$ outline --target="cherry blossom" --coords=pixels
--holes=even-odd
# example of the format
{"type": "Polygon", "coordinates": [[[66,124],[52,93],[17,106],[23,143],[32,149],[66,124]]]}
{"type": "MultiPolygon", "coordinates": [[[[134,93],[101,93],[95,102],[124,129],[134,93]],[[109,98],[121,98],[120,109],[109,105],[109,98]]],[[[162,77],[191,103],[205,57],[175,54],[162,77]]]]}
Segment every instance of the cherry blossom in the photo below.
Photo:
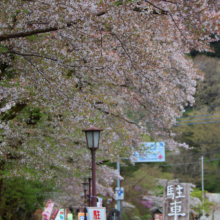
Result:
{"type": "MultiPolygon", "coordinates": [[[[118,155],[125,157],[131,156],[133,150],[137,148],[143,134],[148,134],[156,140],[166,140],[166,146],[172,150],[176,147],[173,137],[172,126],[176,123],[176,119],[182,115],[185,105],[193,105],[197,79],[202,79],[202,73],[197,70],[192,61],[186,54],[193,48],[199,51],[210,50],[209,42],[218,38],[213,39],[209,34],[219,35],[220,13],[220,6],[219,1],[206,0],[177,1],[155,0],[132,1],[98,0],[70,0],[66,1],[44,0],[8,0],[0,2],[0,72],[1,78],[0,95],[2,118],[0,123],[2,139],[0,149],[5,179],[14,176],[23,176],[42,179],[53,178],[58,174],[62,176],[77,177],[86,172],[92,163],[90,153],[86,148],[85,137],[81,129],[94,125],[103,129],[100,147],[96,155],[97,164],[107,160],[118,161],[118,155]],[[8,118],[7,113],[13,115],[8,118]]],[[[107,167],[100,169],[100,186],[105,178],[111,182],[115,175],[113,171],[108,173],[104,171],[107,167]]],[[[100,191],[105,191],[101,186],[100,191]]]]}

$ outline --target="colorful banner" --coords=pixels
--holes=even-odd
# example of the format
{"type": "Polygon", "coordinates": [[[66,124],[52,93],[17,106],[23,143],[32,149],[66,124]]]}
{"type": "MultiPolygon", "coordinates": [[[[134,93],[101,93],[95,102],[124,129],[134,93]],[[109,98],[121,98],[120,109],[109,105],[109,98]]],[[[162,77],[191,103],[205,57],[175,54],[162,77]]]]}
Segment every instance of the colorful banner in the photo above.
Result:
{"type": "Polygon", "coordinates": [[[73,220],[73,214],[69,214],[67,215],[68,219],[69,220],[73,220]]]}
{"type": "Polygon", "coordinates": [[[64,209],[60,209],[60,216],[59,214],[60,220],[64,220],[64,209]]]}
{"type": "Polygon", "coordinates": [[[59,211],[59,209],[55,209],[53,213],[51,218],[54,220],[55,218],[56,220],[56,217],[59,211]]]}
{"type": "Polygon", "coordinates": [[[48,202],[44,211],[42,214],[42,215],[44,219],[45,220],[50,220],[50,218],[53,208],[54,204],[51,200],[49,201],[48,202]]]}

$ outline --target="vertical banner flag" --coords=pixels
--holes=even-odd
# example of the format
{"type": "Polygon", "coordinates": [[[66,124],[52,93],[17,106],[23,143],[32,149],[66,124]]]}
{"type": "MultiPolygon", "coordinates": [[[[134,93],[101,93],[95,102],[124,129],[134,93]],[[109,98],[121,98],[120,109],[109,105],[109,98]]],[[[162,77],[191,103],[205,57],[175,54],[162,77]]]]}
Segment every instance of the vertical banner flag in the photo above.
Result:
{"type": "Polygon", "coordinates": [[[44,220],[49,220],[53,209],[54,203],[50,200],[49,200],[43,213],[42,212],[42,217],[43,215],[44,220]]]}

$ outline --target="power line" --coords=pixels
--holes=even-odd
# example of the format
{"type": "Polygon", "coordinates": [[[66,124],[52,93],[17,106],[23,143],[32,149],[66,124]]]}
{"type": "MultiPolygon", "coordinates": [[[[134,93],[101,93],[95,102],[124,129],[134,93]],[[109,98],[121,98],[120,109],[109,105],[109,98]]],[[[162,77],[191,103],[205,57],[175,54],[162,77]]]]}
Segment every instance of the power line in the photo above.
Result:
{"type": "MultiPolygon", "coordinates": [[[[197,152],[189,154],[177,154],[177,156],[189,156],[202,155],[206,155],[212,152],[213,154],[214,152],[217,153],[215,152],[220,153],[220,149],[219,151],[211,151],[204,153],[205,152],[201,153],[197,152]]],[[[165,157],[173,157],[173,155],[168,155],[165,157]]]]}
{"type": "Polygon", "coordinates": [[[173,125],[176,126],[189,125],[200,124],[204,124],[215,123],[219,123],[220,121],[214,121],[210,122],[203,122],[193,123],[179,124],[173,125]]]}
{"type": "Polygon", "coordinates": [[[220,114],[208,114],[204,115],[200,115],[190,116],[186,116],[180,117],[180,119],[184,118],[188,118],[201,117],[211,116],[220,115],[220,114]]]}
{"type": "Polygon", "coordinates": [[[189,108],[185,108],[186,111],[190,111],[191,110],[192,111],[196,109],[210,108],[216,108],[220,107],[220,105],[212,105],[214,106],[209,106],[197,107],[189,108]]]}
{"type": "MultiPolygon", "coordinates": [[[[194,164],[198,164],[202,162],[192,162],[190,163],[185,163],[175,164],[161,165],[158,166],[174,166],[185,165],[194,164]]],[[[205,160],[204,162],[209,162],[213,161],[220,160],[220,158],[216,158],[216,159],[205,160]]]]}
{"type": "MultiPolygon", "coordinates": [[[[200,145],[201,144],[219,144],[220,142],[220,141],[216,141],[218,142],[195,142],[200,145]]],[[[187,144],[191,144],[191,142],[184,142],[187,144]]]]}
{"type": "Polygon", "coordinates": [[[202,118],[196,119],[182,120],[178,121],[181,122],[185,122],[190,121],[191,122],[205,120],[209,120],[220,119],[220,117],[215,117],[213,118],[202,118]]]}

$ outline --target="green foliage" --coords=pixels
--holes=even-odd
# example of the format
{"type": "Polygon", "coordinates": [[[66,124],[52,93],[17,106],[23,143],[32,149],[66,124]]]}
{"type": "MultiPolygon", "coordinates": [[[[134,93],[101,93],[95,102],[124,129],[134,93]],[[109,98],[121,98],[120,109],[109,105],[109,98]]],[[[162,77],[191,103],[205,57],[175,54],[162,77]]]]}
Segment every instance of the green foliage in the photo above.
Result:
{"type": "MultiPolygon", "coordinates": [[[[196,212],[200,214],[202,214],[204,209],[205,213],[209,214],[215,204],[209,201],[208,199],[204,198],[204,203],[203,203],[200,205],[190,207],[196,212]]],[[[191,192],[191,196],[200,199],[200,201],[203,201],[202,192],[202,191],[197,188],[195,188],[194,191],[191,192]]],[[[204,194],[206,192],[205,190],[204,194]]]]}
{"type": "Polygon", "coordinates": [[[23,10],[25,14],[28,14],[28,10],[26,9],[23,10]]]}
{"type": "Polygon", "coordinates": [[[40,119],[43,115],[40,110],[39,108],[32,107],[28,106],[25,104],[16,104],[16,105],[2,115],[1,120],[6,121],[12,120],[16,117],[18,121],[22,122],[25,121],[27,125],[28,124],[35,125],[40,119]]]}
{"type": "Polygon", "coordinates": [[[211,42],[210,44],[211,48],[215,51],[213,52],[200,52],[193,49],[190,53],[189,55],[193,57],[197,56],[198,55],[205,55],[209,57],[220,57],[220,41],[213,41],[215,42],[211,42]]]}
{"type": "MultiPolygon", "coordinates": [[[[220,186],[219,184],[215,184],[219,181],[219,174],[220,164],[220,160],[205,162],[209,159],[205,159],[204,161],[206,165],[205,170],[205,179],[204,184],[206,189],[210,192],[220,192],[220,186]]],[[[220,158],[220,153],[216,153],[215,156],[215,157],[220,158]]]]}
{"type": "Polygon", "coordinates": [[[143,141],[146,142],[154,142],[153,138],[152,137],[147,135],[148,134],[144,134],[142,137],[143,141]]]}
{"type": "Polygon", "coordinates": [[[3,112],[0,118],[2,119],[0,120],[7,121],[14,119],[20,111],[21,111],[25,108],[26,104],[16,104],[15,106],[10,109],[10,110],[5,112],[4,114],[3,112]]]}
{"type": "Polygon", "coordinates": [[[148,220],[152,219],[152,218],[151,214],[149,214],[141,216],[141,220],[148,220]]]}
{"type": "MultiPolygon", "coordinates": [[[[163,186],[158,186],[156,178],[167,179],[172,179],[172,174],[169,174],[161,171],[158,167],[148,163],[149,164],[144,164],[129,177],[126,177],[122,184],[125,189],[126,201],[137,207],[138,211],[139,211],[139,215],[135,214],[142,219],[141,215],[142,216],[146,216],[142,218],[145,218],[149,213],[149,208],[147,208],[146,204],[142,204],[143,198],[143,196],[147,196],[149,191],[154,195],[159,196],[163,195],[163,186]]],[[[129,219],[134,219],[129,216],[128,212],[129,219]]],[[[149,207],[152,206],[152,202],[149,206],[149,207]]],[[[132,211],[134,211],[133,208],[132,211]]]]}
{"type": "Polygon", "coordinates": [[[16,177],[12,179],[4,179],[4,186],[2,192],[1,191],[2,200],[0,208],[2,210],[4,210],[4,214],[8,216],[14,214],[12,213],[16,213],[16,215],[20,215],[21,213],[19,212],[33,213],[36,209],[43,208],[45,200],[46,200],[50,197],[53,195],[49,193],[53,192],[53,190],[55,186],[53,182],[48,180],[44,182],[41,182],[37,180],[28,180],[24,178],[21,177],[17,178],[16,177]]]}
{"type": "Polygon", "coordinates": [[[0,53],[6,53],[8,50],[8,48],[0,45],[0,53]]]}
{"type": "MultiPolygon", "coordinates": [[[[0,61],[0,72],[1,70],[0,79],[0,84],[3,86],[7,87],[11,87],[8,82],[12,79],[16,77],[17,75],[17,73],[15,69],[11,68],[11,66],[5,63],[1,63],[0,61]]],[[[6,48],[3,48],[2,51],[5,51],[6,53],[6,48]]],[[[1,46],[0,49],[1,50],[1,46]]]]}
{"type": "MultiPolygon", "coordinates": [[[[220,192],[219,181],[220,176],[218,171],[219,169],[219,160],[211,161],[209,160],[220,158],[220,154],[219,145],[220,141],[219,134],[219,124],[214,121],[219,121],[220,109],[220,59],[216,57],[216,58],[209,57],[202,55],[194,57],[194,62],[205,74],[205,80],[198,85],[197,88],[195,107],[187,108],[182,118],[179,119],[178,125],[173,129],[177,133],[176,140],[181,143],[186,143],[194,149],[188,150],[180,149],[180,155],[176,154],[173,156],[174,153],[168,153],[167,162],[171,164],[184,164],[181,166],[173,166],[169,168],[169,171],[174,173],[175,177],[181,181],[193,183],[199,187],[201,187],[201,166],[199,158],[204,154],[204,175],[205,189],[211,192],[220,192]],[[192,124],[197,123],[199,124],[192,124]]],[[[168,171],[168,167],[165,167],[164,171],[168,171]]]]}
{"type": "Polygon", "coordinates": [[[27,36],[27,39],[31,41],[33,41],[37,38],[36,37],[35,35],[30,35],[32,36],[27,36]]]}
{"type": "Polygon", "coordinates": [[[159,196],[163,195],[164,191],[164,186],[159,185],[157,186],[156,186],[154,190],[153,189],[154,195],[159,196]]]}
{"type": "Polygon", "coordinates": [[[122,212],[122,219],[125,220],[129,220],[127,214],[124,212],[122,212]]]}
{"type": "Polygon", "coordinates": [[[219,58],[214,58],[200,55],[194,58],[194,62],[198,67],[201,71],[205,73],[204,77],[206,77],[204,81],[199,83],[197,87],[196,100],[196,106],[198,107],[205,106],[209,106],[209,111],[215,110],[215,106],[219,106],[220,104],[220,97],[219,99],[220,93],[220,62],[219,58]]]}
{"type": "Polygon", "coordinates": [[[116,1],[113,3],[116,7],[117,6],[122,5],[124,3],[120,0],[116,1]]]}
{"type": "MultiPolygon", "coordinates": [[[[133,176],[135,172],[139,170],[142,165],[142,163],[131,164],[129,160],[125,159],[124,161],[123,159],[123,163],[125,163],[120,166],[120,172],[121,174],[124,178],[131,177],[133,176]]],[[[117,169],[117,163],[106,162],[105,164],[115,169],[117,169]]]]}

